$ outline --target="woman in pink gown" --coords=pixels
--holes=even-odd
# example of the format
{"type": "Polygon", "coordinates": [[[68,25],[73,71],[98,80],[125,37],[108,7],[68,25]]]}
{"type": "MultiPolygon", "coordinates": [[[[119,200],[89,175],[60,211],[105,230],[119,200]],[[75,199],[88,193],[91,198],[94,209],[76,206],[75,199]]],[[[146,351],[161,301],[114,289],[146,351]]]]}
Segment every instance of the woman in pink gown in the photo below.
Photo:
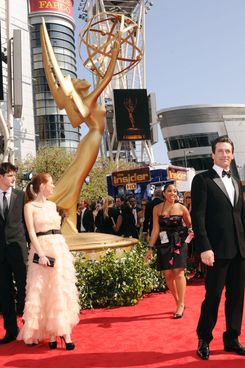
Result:
{"type": "Polygon", "coordinates": [[[17,338],[19,340],[23,340],[27,344],[36,344],[46,338],[49,338],[49,346],[51,350],[57,348],[57,335],[65,342],[66,350],[73,350],[75,346],[71,339],[71,333],[72,329],[79,321],[79,314],[80,310],[73,257],[60,230],[61,219],[56,209],[56,204],[46,199],[53,193],[54,185],[51,176],[45,173],[40,173],[34,177],[27,187],[26,192],[27,202],[24,208],[25,219],[31,243],[28,261],[28,271],[27,278],[25,307],[23,317],[24,323],[17,338]],[[39,263],[33,263],[34,252],[39,255],[39,263]],[[53,267],[51,267],[50,262],[47,256],[55,259],[53,267]]]}

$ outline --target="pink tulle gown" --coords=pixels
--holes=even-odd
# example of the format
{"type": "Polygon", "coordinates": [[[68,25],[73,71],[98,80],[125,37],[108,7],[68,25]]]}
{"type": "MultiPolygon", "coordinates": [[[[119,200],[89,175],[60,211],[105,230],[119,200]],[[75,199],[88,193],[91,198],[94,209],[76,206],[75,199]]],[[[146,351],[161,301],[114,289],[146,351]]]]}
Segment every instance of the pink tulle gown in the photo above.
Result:
{"type": "MultiPolygon", "coordinates": [[[[17,339],[22,340],[27,344],[33,344],[51,336],[62,336],[71,333],[72,327],[79,322],[79,314],[80,310],[78,292],[76,286],[76,278],[73,258],[62,234],[52,234],[46,235],[38,236],[39,243],[45,255],[56,258],[54,267],[48,267],[42,266],[33,262],[33,256],[35,251],[31,245],[28,261],[28,266],[25,307],[23,316],[24,324],[20,330],[17,339]]],[[[30,204],[34,207],[34,224],[36,232],[45,232],[51,229],[60,229],[60,217],[56,210],[56,206],[53,202],[47,201],[44,205],[33,202],[30,204]]]]}

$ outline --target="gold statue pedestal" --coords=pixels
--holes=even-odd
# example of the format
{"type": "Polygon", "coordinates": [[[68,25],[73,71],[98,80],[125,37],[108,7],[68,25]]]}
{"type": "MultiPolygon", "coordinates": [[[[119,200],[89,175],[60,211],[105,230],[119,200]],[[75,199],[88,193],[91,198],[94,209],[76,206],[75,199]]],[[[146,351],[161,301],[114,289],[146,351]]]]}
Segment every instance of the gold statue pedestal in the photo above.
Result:
{"type": "Polygon", "coordinates": [[[132,238],[126,238],[115,235],[99,233],[89,233],[85,232],[83,233],[79,233],[72,235],[64,235],[67,243],[71,251],[80,251],[84,253],[86,259],[95,260],[99,261],[101,256],[108,250],[116,250],[118,256],[122,255],[124,250],[130,251],[138,242],[138,239],[132,238]]]}

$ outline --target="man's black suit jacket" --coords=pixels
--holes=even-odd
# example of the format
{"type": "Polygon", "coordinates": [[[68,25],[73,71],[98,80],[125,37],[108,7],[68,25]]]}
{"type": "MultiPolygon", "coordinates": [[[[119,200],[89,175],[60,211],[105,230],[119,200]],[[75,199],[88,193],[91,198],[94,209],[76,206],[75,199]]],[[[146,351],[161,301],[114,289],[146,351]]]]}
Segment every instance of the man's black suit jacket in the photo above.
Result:
{"type": "Polygon", "coordinates": [[[209,250],[213,250],[215,259],[233,259],[239,251],[243,259],[245,257],[245,211],[240,182],[235,178],[231,178],[235,189],[234,207],[231,203],[225,187],[221,179],[218,175],[215,170],[211,169],[195,176],[193,180],[191,192],[192,196],[192,209],[191,213],[192,219],[192,224],[195,236],[195,246],[200,253],[209,250]]]}
{"type": "Polygon", "coordinates": [[[153,200],[147,203],[145,211],[145,217],[143,225],[143,232],[148,232],[149,230],[149,235],[151,234],[153,226],[153,210],[155,206],[163,202],[163,199],[158,198],[154,198],[153,200]]]}
{"type": "MultiPolygon", "coordinates": [[[[86,232],[94,232],[94,220],[92,211],[89,209],[87,207],[84,213],[82,221],[83,223],[83,227],[84,227],[86,232]]],[[[77,214],[77,228],[78,232],[81,232],[81,214],[77,214]]]]}
{"type": "Polygon", "coordinates": [[[21,191],[16,189],[12,189],[9,206],[8,215],[5,221],[0,213],[0,259],[3,259],[8,252],[9,247],[14,245],[19,247],[23,256],[24,261],[26,261],[28,252],[26,236],[27,234],[24,219],[23,207],[24,205],[24,193],[21,191]]]}

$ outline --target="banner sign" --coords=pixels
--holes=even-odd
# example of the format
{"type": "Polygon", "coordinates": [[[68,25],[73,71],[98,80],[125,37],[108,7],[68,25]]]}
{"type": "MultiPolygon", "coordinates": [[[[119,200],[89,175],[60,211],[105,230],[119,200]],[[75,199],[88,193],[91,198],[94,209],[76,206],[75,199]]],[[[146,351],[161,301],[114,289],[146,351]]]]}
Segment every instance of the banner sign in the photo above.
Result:
{"type": "Polygon", "coordinates": [[[56,0],[52,1],[44,0],[30,0],[30,11],[33,12],[44,12],[49,11],[61,13],[65,14],[72,17],[72,10],[73,0],[56,0]]]}
{"type": "Polygon", "coordinates": [[[151,136],[149,119],[149,110],[147,93],[146,89],[114,89],[114,99],[115,113],[117,136],[117,141],[140,140],[150,140],[151,136]]]}
{"type": "Polygon", "coordinates": [[[131,184],[134,184],[142,182],[150,182],[151,178],[150,175],[150,171],[149,167],[144,167],[140,168],[137,168],[129,170],[114,172],[112,174],[112,182],[113,186],[119,186],[131,184]]]}
{"type": "Polygon", "coordinates": [[[136,190],[137,188],[137,184],[135,183],[128,183],[130,184],[126,184],[126,190],[136,190]]]}
{"type": "Polygon", "coordinates": [[[169,166],[168,169],[168,178],[177,181],[187,181],[187,170],[178,168],[176,168],[169,166]]]}
{"type": "MultiPolygon", "coordinates": [[[[0,46],[1,50],[0,67],[0,101],[3,101],[4,100],[3,83],[3,78],[2,61],[4,60],[3,56],[1,38],[1,21],[0,23],[0,46]]],[[[0,139],[2,136],[1,134],[0,139]]],[[[4,62],[6,62],[5,60],[4,62]]]]}

